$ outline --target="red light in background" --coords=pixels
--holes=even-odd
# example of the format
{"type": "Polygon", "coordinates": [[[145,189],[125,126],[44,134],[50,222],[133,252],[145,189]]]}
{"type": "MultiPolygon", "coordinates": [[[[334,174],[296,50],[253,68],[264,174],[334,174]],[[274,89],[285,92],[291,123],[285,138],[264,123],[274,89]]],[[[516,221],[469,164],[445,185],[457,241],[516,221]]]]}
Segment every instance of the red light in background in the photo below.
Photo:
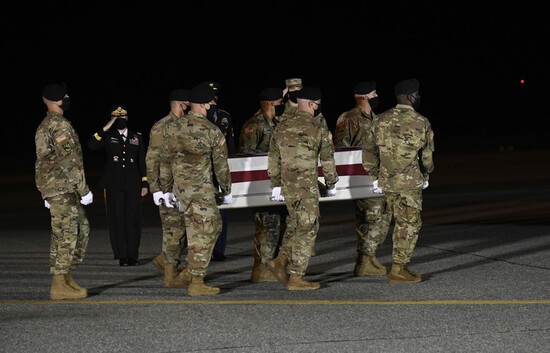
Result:
{"type": "Polygon", "coordinates": [[[520,79],[520,81],[521,85],[525,84],[525,80],[524,79],[520,79]]]}

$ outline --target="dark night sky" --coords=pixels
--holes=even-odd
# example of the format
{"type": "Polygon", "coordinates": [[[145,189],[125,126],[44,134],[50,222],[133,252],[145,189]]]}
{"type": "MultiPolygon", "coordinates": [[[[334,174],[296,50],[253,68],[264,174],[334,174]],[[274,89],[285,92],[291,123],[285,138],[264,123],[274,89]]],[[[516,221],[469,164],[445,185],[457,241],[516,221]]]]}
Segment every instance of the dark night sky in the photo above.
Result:
{"type": "MultiPolygon", "coordinates": [[[[440,153],[497,149],[499,145],[513,145],[517,148],[543,147],[550,131],[544,100],[548,93],[549,57],[544,53],[549,32],[542,5],[505,7],[483,10],[461,2],[378,4],[351,1],[325,2],[293,0],[244,2],[230,1],[132,1],[131,5],[104,1],[44,1],[37,4],[2,5],[3,61],[4,108],[3,117],[7,138],[2,139],[2,157],[19,170],[34,170],[34,131],[46,113],[40,98],[42,87],[49,82],[67,82],[73,105],[66,115],[73,123],[83,142],[107,121],[109,107],[119,102],[129,107],[130,128],[147,135],[153,123],[168,113],[168,92],[177,87],[190,88],[202,81],[211,80],[222,83],[219,106],[231,112],[236,129],[259,108],[257,98],[260,89],[268,86],[283,87],[285,78],[302,77],[307,85],[319,86],[323,92],[323,111],[332,130],[339,114],[353,106],[352,87],[359,81],[376,79],[381,102],[377,114],[394,105],[393,86],[400,79],[415,77],[421,81],[422,107],[420,111],[430,119],[435,132],[437,149],[440,153]],[[527,82],[522,86],[518,81],[523,78],[527,82]]],[[[96,158],[85,150],[85,162],[96,158]]]]}

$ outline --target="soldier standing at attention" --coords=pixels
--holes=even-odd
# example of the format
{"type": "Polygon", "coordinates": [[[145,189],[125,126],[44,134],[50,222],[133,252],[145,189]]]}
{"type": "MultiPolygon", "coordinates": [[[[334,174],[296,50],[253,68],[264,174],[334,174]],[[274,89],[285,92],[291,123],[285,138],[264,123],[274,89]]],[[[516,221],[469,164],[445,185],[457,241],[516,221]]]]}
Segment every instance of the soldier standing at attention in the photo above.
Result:
{"type": "Polygon", "coordinates": [[[100,185],[105,188],[105,194],[110,237],[114,258],[119,260],[119,266],[134,266],[139,265],[139,248],[141,237],[142,215],[142,197],[148,194],[148,189],[144,142],[140,133],[128,130],[127,126],[128,114],[125,107],[118,105],[111,112],[111,118],[105,126],[88,140],[88,147],[93,150],[105,149],[107,161],[100,185]]]}
{"type": "Polygon", "coordinates": [[[36,131],[35,136],[36,153],[35,174],[36,187],[41,193],[46,208],[50,209],[51,223],[51,237],[49,261],[52,278],[50,296],[51,300],[72,299],[78,299],[87,297],[87,290],[79,285],[72,277],[72,273],[85,257],[89,239],[90,227],[83,205],[87,205],[93,202],[93,195],[86,182],[81,145],[78,136],[71,123],[63,116],[70,106],[70,99],[65,85],[51,84],[43,88],[42,99],[47,108],[47,114],[36,131]]]}
{"type": "Polygon", "coordinates": [[[191,111],[181,119],[174,120],[167,124],[164,130],[164,139],[160,177],[162,190],[171,190],[178,201],[179,210],[184,214],[187,236],[187,265],[177,276],[188,289],[189,296],[210,296],[219,294],[220,288],[205,285],[204,281],[211,258],[214,246],[222,228],[222,221],[216,201],[217,188],[214,183],[214,178],[217,180],[223,197],[223,205],[232,203],[231,186],[231,177],[227,159],[228,155],[226,141],[221,131],[205,117],[214,104],[215,92],[208,83],[202,83],[192,89],[190,93],[191,111]]]}
{"type": "Polygon", "coordinates": [[[190,106],[189,97],[189,90],[183,89],[176,89],[171,92],[169,100],[170,102],[170,110],[169,114],[155,123],[150,130],[150,139],[146,155],[147,177],[150,190],[153,195],[153,201],[159,208],[159,212],[162,228],[162,252],[151,261],[164,275],[163,285],[168,288],[177,287],[183,287],[183,283],[177,280],[176,274],[176,270],[185,237],[185,225],[183,215],[179,210],[172,205],[167,194],[170,190],[163,192],[160,182],[160,168],[161,156],[164,140],[164,130],[166,125],[170,122],[183,118],[187,110],[190,106]]]}
{"type": "MultiPolygon", "coordinates": [[[[267,267],[267,263],[274,258],[280,238],[285,229],[287,211],[285,206],[270,206],[256,209],[254,216],[255,223],[254,246],[254,262],[251,274],[252,283],[278,281],[267,267]]],[[[269,152],[269,145],[275,126],[275,118],[283,114],[285,107],[283,103],[283,90],[276,88],[266,88],[260,92],[260,109],[243,124],[239,138],[239,152],[246,154],[263,154],[269,152]]]]}
{"type": "MultiPolygon", "coordinates": [[[[354,272],[354,276],[382,276],[387,274],[386,268],[378,262],[375,254],[379,244],[383,243],[387,235],[390,226],[391,216],[386,210],[386,201],[384,196],[371,198],[359,199],[354,200],[355,208],[355,228],[357,239],[357,257],[354,272]]],[[[372,134],[372,126],[375,115],[372,109],[376,107],[378,100],[375,81],[365,81],[357,84],[354,88],[353,92],[356,103],[354,108],[341,114],[337,120],[334,143],[336,147],[354,147],[358,146],[372,151],[372,153],[378,153],[372,134]]]]}
{"type": "Polygon", "coordinates": [[[298,109],[295,114],[284,119],[278,124],[271,139],[268,156],[268,173],[271,179],[273,199],[285,202],[289,214],[283,243],[276,258],[268,263],[269,268],[280,282],[285,283],[288,290],[314,290],[320,288],[320,284],[316,282],[309,282],[303,279],[308,266],[311,250],[315,242],[319,228],[319,203],[318,160],[321,164],[327,189],[327,197],[336,195],[335,185],[338,179],[334,157],[334,148],[327,131],[318,118],[321,105],[321,91],[314,87],[303,87],[297,95],[298,109]]]}
{"type": "Polygon", "coordinates": [[[373,149],[363,148],[363,166],[373,178],[373,191],[379,193],[383,191],[386,197],[388,212],[393,216],[395,223],[392,237],[393,243],[393,263],[388,278],[390,282],[412,283],[421,282],[421,275],[411,271],[405,266],[410,260],[416,244],[421,226],[422,190],[429,186],[429,175],[434,169],[433,157],[434,145],[434,136],[430,123],[427,118],[416,111],[420,105],[419,82],[415,79],[407,79],[397,83],[395,87],[395,95],[397,99],[397,105],[377,116],[373,125],[373,132],[374,143],[378,149],[378,154],[373,149]]]}

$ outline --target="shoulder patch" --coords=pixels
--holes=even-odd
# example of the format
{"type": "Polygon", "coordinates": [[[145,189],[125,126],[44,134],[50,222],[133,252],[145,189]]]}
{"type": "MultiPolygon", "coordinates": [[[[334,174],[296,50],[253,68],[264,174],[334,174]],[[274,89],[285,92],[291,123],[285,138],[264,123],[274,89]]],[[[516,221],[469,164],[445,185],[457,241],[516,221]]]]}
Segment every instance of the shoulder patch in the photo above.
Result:
{"type": "Polygon", "coordinates": [[[64,135],[66,134],[62,134],[55,138],[57,144],[61,143],[67,139],[68,138],[64,135]]]}

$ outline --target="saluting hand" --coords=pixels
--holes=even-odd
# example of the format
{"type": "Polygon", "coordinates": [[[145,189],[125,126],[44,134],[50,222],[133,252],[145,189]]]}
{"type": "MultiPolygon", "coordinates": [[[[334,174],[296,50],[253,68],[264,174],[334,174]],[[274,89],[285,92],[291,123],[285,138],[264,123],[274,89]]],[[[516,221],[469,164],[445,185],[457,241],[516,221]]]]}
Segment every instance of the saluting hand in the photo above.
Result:
{"type": "Polygon", "coordinates": [[[115,116],[111,117],[110,121],[103,127],[103,131],[105,132],[108,131],[116,120],[117,118],[118,117],[115,116]]]}

